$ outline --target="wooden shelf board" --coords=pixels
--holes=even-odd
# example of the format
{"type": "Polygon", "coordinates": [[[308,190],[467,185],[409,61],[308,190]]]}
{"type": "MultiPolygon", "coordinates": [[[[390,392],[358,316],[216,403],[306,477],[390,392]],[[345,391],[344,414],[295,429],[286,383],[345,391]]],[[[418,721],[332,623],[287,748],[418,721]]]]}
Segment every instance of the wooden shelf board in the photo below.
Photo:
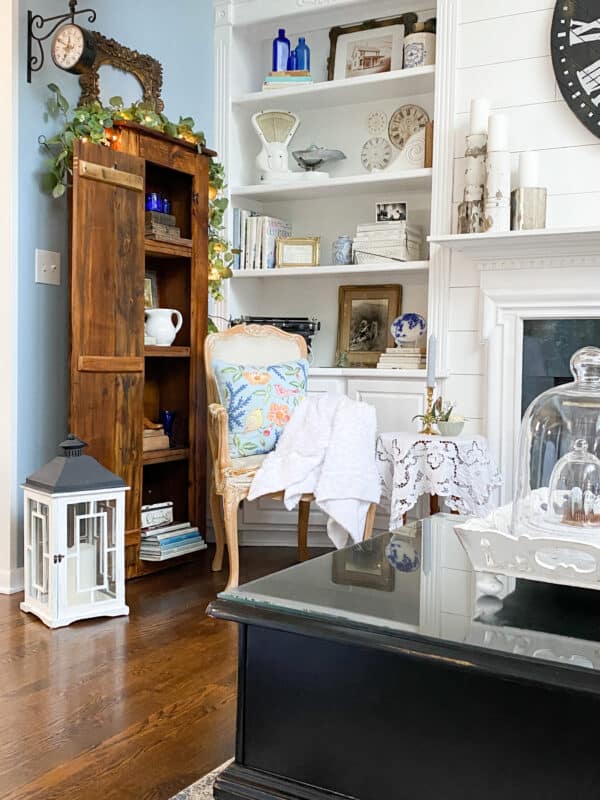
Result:
{"type": "Polygon", "coordinates": [[[253,92],[234,98],[232,102],[234,108],[240,108],[245,113],[282,101],[294,111],[300,111],[327,108],[343,105],[356,104],[391,99],[399,100],[412,96],[432,93],[434,89],[435,73],[435,66],[425,66],[417,68],[333,81],[325,81],[299,86],[294,85],[282,89],[253,92]]]}
{"type": "Polygon", "coordinates": [[[166,347],[153,345],[145,345],[144,352],[145,357],[179,358],[189,358],[191,354],[191,347],[175,346],[166,347]]]}
{"type": "Polygon", "coordinates": [[[445,235],[428,237],[430,242],[467,255],[481,262],[500,261],[523,258],[597,255],[600,248],[600,228],[583,228],[547,229],[539,230],[457,235],[445,235]]]}
{"type": "Polygon", "coordinates": [[[375,193],[382,191],[387,191],[396,186],[404,190],[416,190],[427,191],[431,189],[432,169],[421,168],[395,172],[390,170],[354,176],[336,177],[318,180],[312,179],[300,180],[294,183],[276,184],[261,184],[233,187],[231,193],[234,203],[246,199],[265,202],[281,200],[303,200],[347,194],[354,189],[364,192],[375,193]]]}
{"type": "Polygon", "coordinates": [[[307,268],[299,267],[252,270],[237,270],[233,272],[233,279],[271,279],[301,277],[306,278],[316,278],[329,275],[358,275],[363,276],[368,274],[387,273],[427,272],[429,268],[429,261],[416,261],[412,262],[376,262],[359,265],[327,265],[307,268]]]}
{"type": "Polygon", "coordinates": [[[144,465],[148,465],[166,463],[186,460],[190,457],[190,452],[189,448],[172,448],[168,450],[146,451],[143,455],[143,461],[144,465]]]}
{"type": "Polygon", "coordinates": [[[192,247],[185,245],[150,239],[145,239],[145,249],[146,255],[150,255],[157,258],[192,258],[192,247]]]}

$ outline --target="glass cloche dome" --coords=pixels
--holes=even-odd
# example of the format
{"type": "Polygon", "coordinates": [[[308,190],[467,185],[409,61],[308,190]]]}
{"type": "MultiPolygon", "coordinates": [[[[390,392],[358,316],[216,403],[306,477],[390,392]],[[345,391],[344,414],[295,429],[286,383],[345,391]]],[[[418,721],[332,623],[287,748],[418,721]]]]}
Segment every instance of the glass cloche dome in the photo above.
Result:
{"type": "Polygon", "coordinates": [[[533,401],[523,417],[519,446],[518,473],[513,508],[513,533],[519,535],[526,533],[536,536],[572,535],[575,529],[600,536],[600,348],[586,347],[576,352],[570,360],[574,382],[556,387],[543,393],[533,401]]]}

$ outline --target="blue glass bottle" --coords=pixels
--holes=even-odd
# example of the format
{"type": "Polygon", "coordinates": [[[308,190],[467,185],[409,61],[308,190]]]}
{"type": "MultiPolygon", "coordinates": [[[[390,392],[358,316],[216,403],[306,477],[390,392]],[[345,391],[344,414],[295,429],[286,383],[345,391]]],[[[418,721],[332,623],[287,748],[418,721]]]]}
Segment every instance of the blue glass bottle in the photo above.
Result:
{"type": "Polygon", "coordinates": [[[297,62],[296,70],[305,70],[310,72],[310,49],[305,41],[305,37],[299,37],[298,45],[295,50],[297,62]]]}
{"type": "Polygon", "coordinates": [[[288,65],[287,67],[288,71],[295,71],[298,69],[297,62],[297,55],[296,50],[292,50],[289,57],[288,61],[288,65]]]}
{"type": "Polygon", "coordinates": [[[273,71],[286,71],[288,68],[288,63],[290,56],[290,52],[291,48],[290,44],[290,40],[285,37],[285,29],[279,29],[279,35],[273,42],[273,63],[272,65],[273,71]]]}

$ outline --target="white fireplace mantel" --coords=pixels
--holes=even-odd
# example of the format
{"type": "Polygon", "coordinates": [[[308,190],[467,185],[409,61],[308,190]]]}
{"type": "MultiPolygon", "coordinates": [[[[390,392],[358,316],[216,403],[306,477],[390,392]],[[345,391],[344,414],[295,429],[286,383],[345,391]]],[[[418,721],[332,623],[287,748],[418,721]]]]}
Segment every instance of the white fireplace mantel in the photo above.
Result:
{"type": "Polygon", "coordinates": [[[512,258],[510,268],[490,268],[489,264],[480,272],[482,337],[487,346],[487,435],[492,449],[497,455],[505,481],[502,493],[502,502],[508,502],[512,497],[513,478],[517,462],[518,436],[520,428],[523,344],[523,324],[526,319],[600,318],[600,257],[596,257],[596,266],[571,266],[561,269],[540,269],[540,264],[532,267],[528,258],[524,263],[512,258]]]}

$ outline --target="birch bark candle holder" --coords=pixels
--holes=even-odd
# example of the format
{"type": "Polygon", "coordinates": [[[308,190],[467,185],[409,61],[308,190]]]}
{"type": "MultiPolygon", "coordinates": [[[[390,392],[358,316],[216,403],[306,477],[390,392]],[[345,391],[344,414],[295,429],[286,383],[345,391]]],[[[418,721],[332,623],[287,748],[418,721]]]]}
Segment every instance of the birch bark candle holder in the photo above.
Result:
{"type": "Polygon", "coordinates": [[[486,160],[488,136],[488,126],[489,104],[485,98],[478,98],[471,101],[470,122],[469,133],[466,138],[465,165],[465,185],[463,199],[458,208],[458,234],[479,233],[484,230],[484,191],[486,179],[486,160]]]}
{"type": "Polygon", "coordinates": [[[539,186],[539,156],[537,152],[521,152],[519,163],[519,187],[511,193],[511,230],[529,230],[544,229],[546,224],[547,189],[539,186]]]}

